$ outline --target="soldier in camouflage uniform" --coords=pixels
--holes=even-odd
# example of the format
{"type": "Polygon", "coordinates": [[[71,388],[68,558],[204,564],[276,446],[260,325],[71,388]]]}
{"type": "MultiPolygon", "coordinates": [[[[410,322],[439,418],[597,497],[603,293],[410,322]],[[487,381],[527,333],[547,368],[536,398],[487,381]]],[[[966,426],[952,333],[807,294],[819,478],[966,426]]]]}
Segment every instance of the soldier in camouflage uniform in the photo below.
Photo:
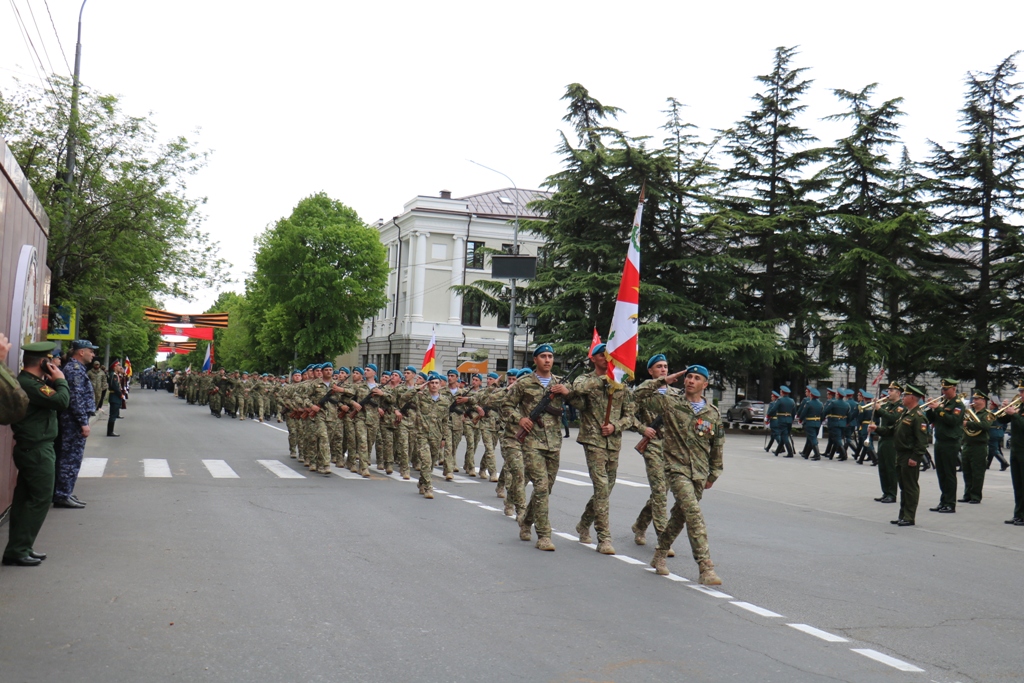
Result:
{"type": "Polygon", "coordinates": [[[379,459],[379,463],[383,462],[385,473],[391,475],[394,470],[394,442],[395,422],[393,398],[393,378],[390,370],[384,370],[381,374],[381,387],[383,394],[379,402],[378,412],[380,421],[378,436],[378,442],[376,446],[379,459]]]}
{"type": "Polygon", "coordinates": [[[493,394],[500,391],[498,384],[499,377],[496,373],[492,372],[487,374],[487,386],[479,391],[479,396],[476,400],[476,410],[479,416],[477,427],[484,449],[484,453],[480,461],[479,478],[484,479],[489,477],[492,482],[498,482],[498,475],[494,450],[496,439],[496,426],[497,412],[485,404],[493,394]]]}
{"type": "Polygon", "coordinates": [[[577,440],[583,446],[594,491],[588,502],[576,528],[581,543],[590,543],[590,526],[594,526],[598,536],[597,552],[610,555],[616,554],[612,545],[609,517],[609,500],[616,479],[622,433],[635,427],[635,406],[631,395],[624,385],[615,388],[607,381],[608,361],[605,355],[605,343],[593,348],[591,360],[595,371],[581,376],[573,383],[572,391],[566,400],[580,411],[581,425],[577,440]]]}
{"type": "Polygon", "coordinates": [[[551,552],[556,548],[551,540],[551,529],[548,511],[550,494],[558,471],[562,436],[560,420],[564,397],[570,394],[569,388],[560,383],[561,379],[550,373],[554,360],[553,347],[544,343],[535,349],[533,354],[536,372],[521,376],[508,392],[502,405],[502,415],[526,431],[522,449],[526,477],[533,482],[533,492],[525,513],[518,518],[520,525],[520,540],[531,541],[531,529],[535,524],[538,537],[536,548],[551,552]],[[550,394],[551,400],[546,412],[536,423],[530,419],[530,413],[546,394],[550,394]]]}
{"type": "Polygon", "coordinates": [[[220,418],[223,405],[223,399],[225,380],[224,371],[220,370],[214,377],[209,392],[209,405],[211,412],[215,417],[220,418]]]}
{"type": "Polygon", "coordinates": [[[403,373],[405,383],[394,387],[393,394],[394,415],[396,424],[395,443],[395,460],[403,479],[410,479],[410,455],[414,448],[418,448],[418,437],[416,427],[418,416],[418,403],[416,391],[416,370],[411,366],[407,366],[403,373]]]}
{"type": "MultiPolygon", "coordinates": [[[[637,545],[646,545],[646,528],[653,522],[656,534],[662,534],[668,522],[667,503],[667,473],[662,440],[659,433],[648,426],[657,418],[658,399],[653,399],[653,411],[647,409],[647,402],[637,402],[638,427],[643,435],[651,439],[643,455],[648,479],[651,490],[650,496],[631,528],[637,545]]],[[[668,374],[667,357],[663,354],[657,354],[648,360],[648,371],[652,378],[639,386],[643,387],[668,374]]],[[[680,394],[678,389],[667,385],[656,389],[659,396],[669,393],[680,394]]],[[[668,556],[673,557],[675,552],[670,549],[668,556]]]]}
{"type": "Polygon", "coordinates": [[[662,417],[663,452],[667,463],[670,487],[676,500],[665,529],[659,536],[657,549],[651,564],[659,575],[669,575],[666,559],[673,543],[685,526],[694,558],[700,569],[699,583],[706,585],[720,585],[721,581],[715,572],[709,551],[706,528],[699,503],[704,491],[710,488],[721,475],[723,467],[724,430],[718,409],[704,399],[709,373],[704,366],[691,365],[686,370],[654,380],[635,390],[635,400],[644,403],[647,410],[662,417]],[[675,382],[679,377],[684,377],[684,391],[680,394],[659,394],[659,389],[675,382]]]}
{"type": "Polygon", "coordinates": [[[288,434],[289,456],[297,459],[297,431],[296,420],[292,415],[293,407],[291,398],[293,390],[301,380],[301,372],[294,368],[289,376],[289,382],[280,386],[277,392],[277,398],[279,414],[286,425],[288,434]]]}
{"type": "Polygon", "coordinates": [[[90,368],[87,373],[90,381],[93,388],[95,405],[99,408],[102,406],[102,394],[105,383],[105,376],[101,368],[99,361],[93,361],[90,368]]]}
{"type": "Polygon", "coordinates": [[[443,456],[443,441],[448,419],[448,404],[443,398],[440,387],[443,381],[439,374],[431,373],[427,382],[416,391],[416,398],[420,424],[419,435],[419,457],[420,465],[419,492],[427,499],[433,499],[432,474],[432,463],[438,458],[443,456]]]}
{"type": "MultiPolygon", "coordinates": [[[[456,462],[457,450],[465,433],[465,422],[464,415],[469,406],[469,390],[458,386],[459,376],[457,370],[451,369],[447,371],[447,390],[444,394],[445,401],[451,411],[448,421],[447,447],[444,452],[443,460],[444,472],[447,480],[452,480],[451,473],[460,471],[456,462]],[[454,410],[451,409],[454,402],[454,410]]],[[[470,476],[474,474],[467,472],[470,476]]]]}
{"type": "Polygon", "coordinates": [[[476,452],[481,441],[480,422],[482,416],[478,410],[479,406],[479,399],[483,384],[483,376],[475,373],[471,378],[467,394],[472,400],[472,408],[467,408],[464,417],[464,431],[466,438],[466,449],[464,457],[464,469],[469,476],[475,476],[477,472],[475,461],[476,452]]]}
{"type": "Polygon", "coordinates": [[[521,445],[515,438],[519,428],[519,423],[504,418],[501,413],[503,403],[509,391],[516,381],[520,373],[529,374],[530,370],[509,369],[506,373],[507,385],[503,388],[498,388],[483,399],[484,409],[489,409],[496,424],[501,428],[501,449],[503,464],[496,489],[497,496],[504,499],[504,515],[511,517],[517,517],[524,514],[526,509],[523,455],[521,445]]]}
{"type": "Polygon", "coordinates": [[[264,382],[265,377],[254,373],[251,379],[250,392],[251,405],[250,410],[259,422],[263,423],[266,406],[265,402],[266,390],[266,386],[264,382]]]}

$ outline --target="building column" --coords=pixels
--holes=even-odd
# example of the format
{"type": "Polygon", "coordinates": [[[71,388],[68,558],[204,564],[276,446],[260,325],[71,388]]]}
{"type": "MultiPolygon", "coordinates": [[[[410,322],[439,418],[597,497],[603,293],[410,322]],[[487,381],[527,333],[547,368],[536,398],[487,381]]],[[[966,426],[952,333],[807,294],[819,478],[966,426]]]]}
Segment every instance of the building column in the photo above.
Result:
{"type": "Polygon", "coordinates": [[[412,318],[414,322],[423,320],[423,306],[425,286],[425,272],[427,240],[429,233],[418,231],[414,233],[416,247],[414,251],[416,258],[413,273],[412,302],[412,318]]]}
{"type": "MultiPolygon", "coordinates": [[[[455,242],[452,263],[452,268],[450,284],[454,286],[465,284],[463,280],[464,275],[465,251],[465,241],[463,236],[459,235],[452,236],[455,242]]],[[[449,323],[454,324],[461,324],[462,305],[463,295],[453,290],[450,290],[450,302],[449,323]]]]}

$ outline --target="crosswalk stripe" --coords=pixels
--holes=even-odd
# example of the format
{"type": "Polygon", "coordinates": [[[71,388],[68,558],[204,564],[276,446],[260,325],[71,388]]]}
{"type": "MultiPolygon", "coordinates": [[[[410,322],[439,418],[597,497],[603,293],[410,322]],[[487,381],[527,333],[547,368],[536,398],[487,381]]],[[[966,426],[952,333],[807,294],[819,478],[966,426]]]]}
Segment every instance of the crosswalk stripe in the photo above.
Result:
{"type": "Polygon", "coordinates": [[[257,460],[258,463],[280,478],[305,478],[305,475],[297,472],[278,460],[257,460]]]}
{"type": "Polygon", "coordinates": [[[97,478],[103,476],[108,459],[104,458],[85,457],[79,472],[79,478],[97,478]]]}
{"type": "Polygon", "coordinates": [[[574,479],[570,479],[565,477],[560,476],[556,476],[556,481],[562,482],[566,484],[577,486],[584,486],[582,487],[590,486],[590,483],[578,481],[574,479]]]}
{"type": "Polygon", "coordinates": [[[346,468],[342,467],[340,468],[332,464],[331,467],[332,473],[342,478],[349,480],[369,480],[369,478],[364,478],[360,474],[352,472],[346,468]]]}
{"type": "Polygon", "coordinates": [[[143,459],[144,471],[144,476],[148,478],[170,478],[172,475],[167,459],[143,459]]]}
{"type": "Polygon", "coordinates": [[[414,481],[410,475],[410,479],[404,479],[399,472],[394,472],[389,475],[384,475],[397,481],[409,483],[414,481]]]}
{"type": "MultiPolygon", "coordinates": [[[[460,476],[453,473],[452,476],[454,481],[460,483],[466,483],[475,484],[480,483],[472,479],[460,476]]],[[[441,470],[442,474],[440,475],[443,476],[443,467],[435,467],[434,470],[441,470]]]]}
{"type": "Polygon", "coordinates": [[[222,460],[202,460],[202,462],[213,478],[239,478],[239,475],[230,467],[226,461],[222,460]]]}
{"type": "MultiPolygon", "coordinates": [[[[650,488],[648,484],[639,483],[623,479],[616,479],[616,485],[621,485],[638,488],[650,488]]],[[[589,472],[587,472],[569,469],[560,469],[559,471],[563,473],[572,474],[588,478],[590,477],[589,472]]]]}

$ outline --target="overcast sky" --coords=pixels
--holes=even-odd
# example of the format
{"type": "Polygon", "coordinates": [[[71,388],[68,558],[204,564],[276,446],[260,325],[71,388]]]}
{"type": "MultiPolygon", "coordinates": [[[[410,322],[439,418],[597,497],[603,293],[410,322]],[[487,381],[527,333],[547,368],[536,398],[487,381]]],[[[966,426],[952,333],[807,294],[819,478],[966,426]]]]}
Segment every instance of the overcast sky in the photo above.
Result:
{"type": "MultiPolygon", "coordinates": [[[[878,81],[878,100],[905,97],[903,138],[916,160],[926,156],[928,138],[945,144],[955,139],[966,71],[988,70],[1023,45],[1024,3],[1009,0],[930,5],[909,1],[692,3],[688,2],[443,2],[363,3],[304,1],[277,3],[180,0],[170,3],[117,0],[90,0],[84,9],[82,82],[97,91],[119,95],[128,114],[152,113],[163,138],[183,133],[213,152],[208,166],[188,184],[193,195],[207,197],[205,226],[233,266],[237,292],[251,266],[253,237],[308,195],[321,190],[355,208],[366,222],[397,215],[412,196],[450,189],[455,197],[507,186],[505,179],[467,162],[470,158],[506,173],[521,187],[536,188],[559,167],[555,151],[565,109],[560,99],[567,84],[580,81],[601,102],[625,109],[617,125],[633,134],[659,135],[667,96],[679,98],[703,135],[730,125],[751,110],[756,75],[769,72],[775,46],[801,46],[796,62],[814,80],[804,124],[826,142],[846,132],[819,119],[840,110],[830,89],[856,90],[878,81]]],[[[0,85],[15,77],[40,82],[11,4],[19,9],[44,64],[47,52],[55,72],[69,73],[43,0],[13,0],[0,6],[0,85]]],[[[47,0],[68,63],[73,66],[78,0],[47,0]]],[[[200,312],[216,298],[212,292],[197,292],[195,303],[166,302],[172,312],[200,312]]]]}

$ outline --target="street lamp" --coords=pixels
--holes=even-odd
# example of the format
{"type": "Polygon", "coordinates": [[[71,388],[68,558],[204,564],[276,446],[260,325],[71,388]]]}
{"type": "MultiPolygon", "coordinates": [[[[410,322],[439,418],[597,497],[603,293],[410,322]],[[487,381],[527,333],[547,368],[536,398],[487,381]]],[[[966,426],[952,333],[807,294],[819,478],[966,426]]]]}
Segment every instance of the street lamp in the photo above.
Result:
{"type": "MultiPolygon", "coordinates": [[[[469,159],[471,163],[503,176],[513,185],[515,201],[500,196],[499,201],[504,204],[510,204],[514,206],[515,215],[513,237],[513,255],[519,255],[518,234],[519,230],[518,191],[516,183],[507,175],[497,170],[469,159]]],[[[516,279],[510,279],[510,286],[509,332],[508,349],[508,368],[514,364],[514,352],[516,317],[516,279]]]]}

